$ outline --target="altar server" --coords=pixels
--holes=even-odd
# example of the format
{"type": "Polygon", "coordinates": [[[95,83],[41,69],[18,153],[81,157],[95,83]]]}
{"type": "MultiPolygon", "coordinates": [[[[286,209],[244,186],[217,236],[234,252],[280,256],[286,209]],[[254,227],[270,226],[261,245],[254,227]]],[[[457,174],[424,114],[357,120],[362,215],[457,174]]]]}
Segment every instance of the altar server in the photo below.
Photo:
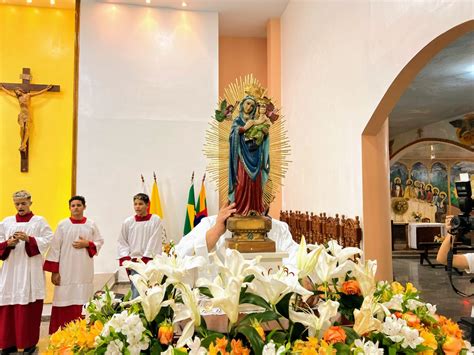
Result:
{"type": "Polygon", "coordinates": [[[21,350],[32,354],[36,349],[36,345],[39,339],[39,335],[45,288],[42,256],[47,250],[53,234],[51,229],[44,218],[33,214],[30,209],[32,203],[31,196],[27,191],[21,190],[13,194],[13,201],[18,214],[5,218],[0,224],[0,259],[4,261],[0,271],[0,348],[4,354],[21,350]]]}
{"type": "MultiPolygon", "coordinates": [[[[118,255],[120,267],[125,261],[129,260],[136,261],[141,260],[146,263],[162,252],[162,240],[163,228],[161,219],[156,215],[147,213],[150,201],[148,195],[143,193],[139,193],[133,197],[134,209],[136,214],[129,217],[123,222],[121,232],[118,239],[118,255]]],[[[138,292],[132,283],[132,298],[138,297],[138,292]]],[[[132,269],[131,274],[135,273],[132,269]]]]}
{"type": "Polygon", "coordinates": [[[73,196],[69,201],[70,217],[60,222],[52,240],[51,247],[44,265],[44,270],[51,272],[51,281],[55,286],[53,304],[49,329],[49,334],[53,333],[70,322],[81,317],[83,306],[93,295],[94,262],[93,258],[98,252],[103,244],[103,239],[95,223],[90,219],[83,216],[86,205],[85,197],[79,196],[73,196]]]}

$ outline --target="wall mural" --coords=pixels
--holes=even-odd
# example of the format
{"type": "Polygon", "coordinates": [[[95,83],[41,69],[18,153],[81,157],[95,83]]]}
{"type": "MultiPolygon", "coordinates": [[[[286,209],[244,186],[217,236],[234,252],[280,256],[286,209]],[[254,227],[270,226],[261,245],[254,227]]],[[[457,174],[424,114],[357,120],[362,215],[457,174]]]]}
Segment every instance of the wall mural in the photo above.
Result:
{"type": "MultiPolygon", "coordinates": [[[[448,210],[449,203],[448,198],[448,169],[445,163],[441,162],[435,162],[429,168],[423,162],[416,162],[410,165],[400,162],[396,162],[391,165],[390,176],[392,204],[392,219],[397,222],[410,222],[414,221],[435,222],[443,222],[448,210]],[[403,200],[407,201],[406,205],[402,209],[403,200]]],[[[473,171],[474,163],[460,162],[453,166],[451,170],[451,180],[461,172],[473,171]]]]}

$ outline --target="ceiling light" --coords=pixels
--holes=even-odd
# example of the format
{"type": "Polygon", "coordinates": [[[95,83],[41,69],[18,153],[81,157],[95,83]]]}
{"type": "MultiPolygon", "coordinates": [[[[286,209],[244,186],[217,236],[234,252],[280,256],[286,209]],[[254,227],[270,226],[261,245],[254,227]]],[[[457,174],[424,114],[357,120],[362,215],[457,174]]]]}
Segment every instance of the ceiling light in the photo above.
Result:
{"type": "Polygon", "coordinates": [[[181,4],[182,7],[187,7],[187,4],[184,0],[181,4]]]}
{"type": "Polygon", "coordinates": [[[146,0],[146,3],[149,4],[151,3],[151,0],[146,0]]]}
{"type": "Polygon", "coordinates": [[[55,4],[55,0],[50,0],[50,4],[54,6],[55,4]]]}
{"type": "Polygon", "coordinates": [[[27,3],[30,4],[32,3],[32,0],[26,0],[27,3]]]}

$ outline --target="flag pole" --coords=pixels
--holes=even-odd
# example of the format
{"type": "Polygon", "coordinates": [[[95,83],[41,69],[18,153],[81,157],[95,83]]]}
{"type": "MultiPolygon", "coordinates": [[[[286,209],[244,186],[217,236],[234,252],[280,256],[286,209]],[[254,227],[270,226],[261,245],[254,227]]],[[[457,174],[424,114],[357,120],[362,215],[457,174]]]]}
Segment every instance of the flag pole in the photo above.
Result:
{"type": "Polygon", "coordinates": [[[142,173],[141,175],[141,179],[142,183],[145,183],[144,177],[142,173]]]}
{"type": "Polygon", "coordinates": [[[153,174],[154,182],[156,182],[156,175],[154,171],[153,174]]]}
{"type": "Polygon", "coordinates": [[[192,172],[191,183],[195,182],[194,181],[194,171],[192,172]]]}
{"type": "Polygon", "coordinates": [[[206,174],[205,172],[202,179],[202,183],[204,183],[206,178],[206,174]]]}

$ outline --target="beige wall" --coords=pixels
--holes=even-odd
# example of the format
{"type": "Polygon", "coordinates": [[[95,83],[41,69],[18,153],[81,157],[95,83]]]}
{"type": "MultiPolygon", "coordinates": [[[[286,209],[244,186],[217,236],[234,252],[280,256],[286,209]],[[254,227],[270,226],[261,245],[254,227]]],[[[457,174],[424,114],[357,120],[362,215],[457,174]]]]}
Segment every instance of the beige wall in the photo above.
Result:
{"type": "Polygon", "coordinates": [[[232,37],[219,37],[219,96],[222,96],[225,88],[239,77],[252,73],[260,82],[263,86],[267,87],[267,42],[266,38],[232,37]]]}

